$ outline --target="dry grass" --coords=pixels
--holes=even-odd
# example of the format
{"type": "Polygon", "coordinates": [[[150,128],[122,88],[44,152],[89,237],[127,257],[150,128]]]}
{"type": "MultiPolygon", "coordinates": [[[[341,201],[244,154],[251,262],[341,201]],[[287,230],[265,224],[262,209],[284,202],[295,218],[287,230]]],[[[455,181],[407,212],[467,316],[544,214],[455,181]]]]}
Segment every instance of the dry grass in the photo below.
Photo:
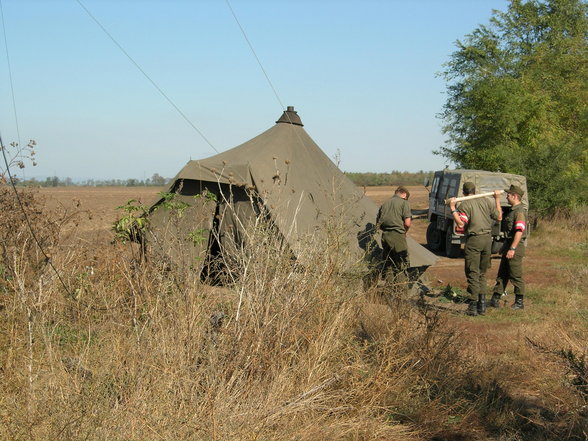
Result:
{"type": "MultiPolygon", "coordinates": [[[[3,274],[0,289],[0,439],[140,440],[183,439],[214,440],[370,440],[545,439],[567,433],[568,439],[582,439],[584,396],[562,380],[573,378],[569,365],[555,353],[531,347],[504,358],[489,357],[463,333],[469,332],[447,315],[404,296],[391,298],[377,288],[364,289],[361,265],[352,272],[343,271],[345,250],[335,239],[330,246],[308,246],[304,267],[293,265],[290,256],[262,223],[253,231],[248,250],[237,258],[243,275],[224,288],[203,285],[196,276],[178,277],[152,260],[142,265],[134,264],[132,247],[117,244],[63,249],[55,260],[66,286],[62,286],[47,266],[38,267],[20,251],[29,245],[24,238],[4,254],[20,263],[3,274]],[[546,391],[553,396],[514,395],[512,386],[520,380],[538,395],[546,391]]],[[[531,336],[542,348],[570,347],[579,360],[584,353],[585,327],[555,328],[555,319],[541,334],[534,327],[531,336]]]]}

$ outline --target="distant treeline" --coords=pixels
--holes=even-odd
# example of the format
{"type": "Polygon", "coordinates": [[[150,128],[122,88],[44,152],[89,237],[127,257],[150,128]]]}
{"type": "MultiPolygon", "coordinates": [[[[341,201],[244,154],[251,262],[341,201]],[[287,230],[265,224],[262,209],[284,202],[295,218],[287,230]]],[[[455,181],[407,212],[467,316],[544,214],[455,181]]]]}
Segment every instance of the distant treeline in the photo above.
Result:
{"type": "MultiPolygon", "coordinates": [[[[18,184],[22,186],[43,187],[82,186],[124,186],[128,187],[143,186],[164,186],[169,182],[169,178],[165,178],[156,173],[151,178],[143,179],[107,179],[103,180],[91,179],[83,181],[74,181],[70,178],[48,177],[45,180],[31,179],[20,180],[18,184]]],[[[356,185],[361,186],[423,185],[425,178],[433,176],[434,171],[422,171],[415,172],[408,172],[394,171],[387,173],[357,172],[345,172],[345,175],[353,181],[356,185]]]]}
{"type": "Polygon", "coordinates": [[[351,179],[357,186],[370,186],[419,185],[423,185],[425,178],[430,177],[435,173],[432,171],[421,171],[415,172],[408,172],[394,171],[387,173],[377,173],[365,172],[361,173],[357,172],[345,172],[345,175],[351,179]]]}
{"type": "Polygon", "coordinates": [[[44,180],[31,179],[19,180],[18,185],[36,187],[50,187],[73,186],[125,186],[129,187],[142,186],[163,186],[167,184],[170,178],[165,178],[156,173],[150,178],[142,179],[110,179],[104,180],[90,179],[83,181],[74,182],[71,178],[60,178],[56,176],[48,177],[44,180]]]}

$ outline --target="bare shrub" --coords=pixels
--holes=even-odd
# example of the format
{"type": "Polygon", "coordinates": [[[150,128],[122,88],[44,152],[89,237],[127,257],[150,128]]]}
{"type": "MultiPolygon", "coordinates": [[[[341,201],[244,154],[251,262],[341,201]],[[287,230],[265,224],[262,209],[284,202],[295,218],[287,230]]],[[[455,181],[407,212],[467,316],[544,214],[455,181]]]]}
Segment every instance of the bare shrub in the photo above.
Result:
{"type": "MultiPolygon", "coordinates": [[[[35,299],[33,321],[16,302],[6,302],[0,313],[0,396],[0,439],[43,439],[177,439],[368,440],[476,439],[486,437],[499,423],[514,433],[521,420],[512,415],[517,408],[492,371],[481,376],[474,353],[445,315],[405,295],[390,303],[375,285],[366,292],[362,280],[367,270],[360,261],[351,266],[342,228],[334,221],[328,225],[328,241],[307,237],[301,261],[293,261],[291,252],[264,217],[247,228],[247,247],[236,248],[232,258],[241,273],[222,288],[201,284],[199,273],[186,271],[180,278],[159,261],[135,262],[128,248],[120,244],[104,244],[98,248],[67,248],[57,258],[63,278],[73,295],[67,297],[58,279],[30,272],[21,273],[35,299]]],[[[16,285],[7,284],[4,298],[13,299],[16,285]]]]}
{"type": "Polygon", "coordinates": [[[46,264],[46,258],[32,236],[29,227],[29,222],[41,246],[46,253],[50,253],[57,242],[60,229],[59,222],[46,216],[43,210],[43,206],[31,190],[19,190],[18,195],[22,203],[22,208],[12,188],[7,186],[0,186],[0,277],[0,284],[5,284],[10,281],[14,281],[17,274],[25,274],[32,271],[34,275],[27,280],[26,276],[21,282],[27,282],[35,279],[46,264]],[[28,221],[24,218],[28,215],[28,221]]]}
{"type": "MultiPolygon", "coordinates": [[[[244,273],[228,287],[218,288],[202,285],[197,274],[179,279],[155,262],[135,266],[119,243],[98,250],[70,249],[61,258],[63,276],[75,295],[67,297],[55,278],[40,288],[35,283],[40,274],[20,273],[17,277],[27,277],[27,286],[36,287],[35,319],[31,322],[14,303],[2,309],[3,350],[3,372],[0,435],[12,439],[139,439],[171,438],[178,439],[349,439],[418,439],[428,421],[445,419],[422,412],[425,405],[442,400],[449,371],[457,369],[453,349],[447,352],[454,334],[438,331],[437,317],[421,313],[407,302],[395,309],[367,301],[361,280],[361,271],[348,273],[337,253],[346,253],[340,241],[330,241],[332,247],[309,242],[303,266],[292,261],[289,251],[266,223],[261,222],[249,231],[249,247],[236,257],[244,273]]],[[[14,293],[15,285],[9,285],[7,295],[14,293]]]]}

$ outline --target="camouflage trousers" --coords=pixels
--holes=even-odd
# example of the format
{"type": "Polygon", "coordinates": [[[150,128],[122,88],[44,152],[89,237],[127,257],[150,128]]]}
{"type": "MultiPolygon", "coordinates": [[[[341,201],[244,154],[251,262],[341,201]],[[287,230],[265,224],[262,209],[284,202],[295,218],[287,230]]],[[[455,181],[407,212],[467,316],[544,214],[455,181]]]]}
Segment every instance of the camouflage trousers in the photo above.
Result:
{"type": "Polygon", "coordinates": [[[487,289],[486,272],[490,266],[492,238],[490,234],[470,236],[466,239],[464,251],[465,257],[465,273],[467,281],[467,291],[469,300],[477,301],[480,294],[485,296],[487,289]]]}
{"type": "Polygon", "coordinates": [[[514,257],[511,259],[506,259],[506,254],[510,246],[510,244],[505,245],[500,264],[493,293],[497,295],[502,295],[505,291],[509,281],[513,284],[515,295],[525,295],[525,284],[523,278],[523,259],[525,255],[525,245],[521,243],[517,247],[514,257]]]}

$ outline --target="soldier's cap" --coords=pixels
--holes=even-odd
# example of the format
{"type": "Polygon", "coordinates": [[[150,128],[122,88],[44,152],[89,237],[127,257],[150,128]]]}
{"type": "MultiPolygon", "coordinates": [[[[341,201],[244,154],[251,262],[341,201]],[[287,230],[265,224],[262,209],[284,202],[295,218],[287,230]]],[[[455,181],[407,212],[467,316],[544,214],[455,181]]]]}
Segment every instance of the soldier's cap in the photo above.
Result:
{"type": "Polygon", "coordinates": [[[463,184],[462,191],[465,193],[471,193],[475,191],[475,185],[473,182],[469,181],[463,184]]]}
{"type": "Polygon", "coordinates": [[[507,189],[503,190],[507,193],[517,194],[522,200],[524,193],[524,192],[521,188],[515,185],[511,185],[509,189],[507,189]]]}
{"type": "Polygon", "coordinates": [[[404,186],[400,186],[395,190],[395,194],[404,193],[407,195],[407,200],[410,196],[410,193],[406,187],[404,186]]]}

